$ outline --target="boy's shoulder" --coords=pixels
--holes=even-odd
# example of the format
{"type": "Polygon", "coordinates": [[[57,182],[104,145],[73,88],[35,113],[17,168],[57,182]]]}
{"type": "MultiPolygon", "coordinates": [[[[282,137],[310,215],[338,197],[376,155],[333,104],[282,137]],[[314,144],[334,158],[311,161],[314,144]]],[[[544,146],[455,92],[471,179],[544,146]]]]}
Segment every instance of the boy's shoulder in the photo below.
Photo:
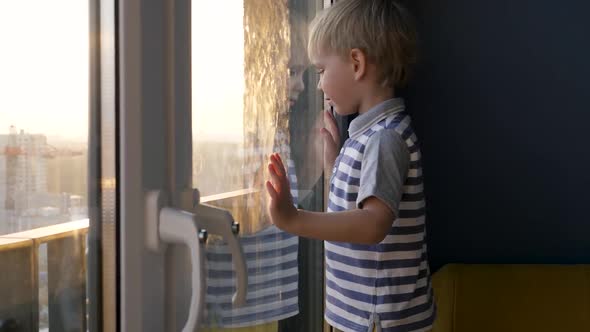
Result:
{"type": "Polygon", "coordinates": [[[367,136],[365,143],[364,159],[383,159],[383,156],[389,156],[394,158],[392,159],[403,159],[409,157],[409,149],[406,140],[403,136],[403,131],[399,131],[399,125],[395,125],[391,126],[380,126],[367,136]]]}
{"type": "Polygon", "coordinates": [[[411,118],[403,111],[391,114],[376,121],[370,126],[367,127],[359,136],[359,140],[366,144],[371,144],[375,142],[396,142],[399,140],[405,141],[408,135],[411,131],[411,118]]]}
{"type": "Polygon", "coordinates": [[[386,129],[396,128],[400,125],[405,124],[405,126],[409,125],[409,118],[405,111],[405,106],[403,98],[393,98],[385,101],[372,108],[368,111],[358,116],[350,123],[349,130],[349,135],[354,138],[362,136],[366,137],[371,136],[376,132],[386,129]]]}
{"type": "Polygon", "coordinates": [[[363,160],[385,160],[383,159],[405,160],[410,158],[410,146],[414,144],[410,137],[415,136],[411,127],[411,117],[404,111],[392,113],[381,119],[375,122],[364,131],[358,138],[358,144],[363,146],[363,160]]]}

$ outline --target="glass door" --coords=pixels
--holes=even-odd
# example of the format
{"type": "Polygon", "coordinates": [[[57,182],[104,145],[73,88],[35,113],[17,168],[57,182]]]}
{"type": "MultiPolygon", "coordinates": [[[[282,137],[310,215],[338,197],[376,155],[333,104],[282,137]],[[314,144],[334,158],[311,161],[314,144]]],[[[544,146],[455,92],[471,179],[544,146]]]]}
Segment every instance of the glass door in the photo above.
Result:
{"type": "Polygon", "coordinates": [[[0,41],[3,45],[0,54],[0,265],[3,271],[0,281],[0,331],[113,331],[116,324],[115,309],[102,310],[102,303],[115,304],[115,212],[117,207],[115,178],[114,63],[114,26],[115,14],[113,1],[86,1],[68,0],[46,1],[0,2],[0,41]]]}
{"type": "Polygon", "coordinates": [[[298,238],[283,232],[271,225],[266,215],[267,194],[264,189],[268,156],[273,152],[279,152],[287,163],[294,203],[307,209],[322,210],[323,202],[321,139],[318,135],[321,122],[322,97],[316,89],[317,78],[307,59],[307,25],[324,2],[308,1],[241,0],[222,4],[212,1],[192,2],[192,164],[192,181],[201,193],[201,202],[227,209],[240,224],[239,240],[244,252],[248,276],[248,292],[246,304],[238,307],[231,303],[235,273],[225,241],[210,236],[206,246],[207,284],[205,313],[203,323],[211,331],[227,331],[254,328],[258,331],[322,330],[323,292],[322,272],[323,260],[321,243],[298,238]]]}
{"type": "Polygon", "coordinates": [[[215,1],[168,0],[159,2],[100,0],[85,2],[64,0],[47,2],[32,0],[0,5],[0,39],[5,47],[0,56],[0,127],[0,262],[11,271],[0,276],[0,329],[24,331],[148,331],[209,330],[317,331],[323,328],[323,244],[285,234],[268,223],[265,214],[266,195],[262,189],[268,153],[278,150],[288,161],[296,204],[307,209],[323,210],[323,183],[317,138],[323,99],[314,88],[318,78],[308,67],[305,50],[307,23],[325,3],[317,0],[246,0],[220,4],[215,1]]]}
{"type": "Polygon", "coordinates": [[[227,2],[186,0],[154,2],[130,1],[118,2],[118,66],[119,148],[118,189],[120,194],[119,257],[119,328],[126,331],[249,331],[319,331],[323,329],[323,255],[321,243],[298,238],[277,230],[266,218],[266,195],[263,189],[267,156],[277,150],[288,160],[293,193],[299,207],[323,210],[323,187],[320,139],[322,98],[316,90],[317,74],[308,68],[306,50],[307,24],[324,5],[324,1],[300,1],[248,0],[227,2]]]}

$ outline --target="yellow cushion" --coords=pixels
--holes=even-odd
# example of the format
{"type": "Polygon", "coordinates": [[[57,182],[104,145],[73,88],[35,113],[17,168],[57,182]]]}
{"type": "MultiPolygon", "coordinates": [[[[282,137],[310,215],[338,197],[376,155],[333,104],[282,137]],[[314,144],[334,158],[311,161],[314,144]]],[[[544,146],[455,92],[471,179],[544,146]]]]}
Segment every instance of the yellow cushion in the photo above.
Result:
{"type": "Polygon", "coordinates": [[[438,316],[433,332],[504,332],[517,331],[521,332],[564,331],[590,331],[590,265],[463,265],[455,264],[444,267],[432,276],[438,310],[438,316]]]}
{"type": "Polygon", "coordinates": [[[205,332],[278,332],[278,322],[272,322],[255,326],[236,328],[209,328],[201,329],[198,331],[205,332]]]}

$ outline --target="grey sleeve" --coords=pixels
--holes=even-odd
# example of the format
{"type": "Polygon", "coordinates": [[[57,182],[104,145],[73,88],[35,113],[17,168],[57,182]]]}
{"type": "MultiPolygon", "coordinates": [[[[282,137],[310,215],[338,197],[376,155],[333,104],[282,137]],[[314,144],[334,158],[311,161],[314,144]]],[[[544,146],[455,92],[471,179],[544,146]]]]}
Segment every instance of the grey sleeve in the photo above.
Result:
{"type": "Polygon", "coordinates": [[[394,129],[384,129],[372,135],[369,139],[365,147],[360,174],[360,185],[358,197],[356,202],[359,209],[362,208],[363,201],[372,196],[376,197],[389,206],[397,218],[399,205],[410,162],[410,155],[406,144],[400,135],[394,129]]]}

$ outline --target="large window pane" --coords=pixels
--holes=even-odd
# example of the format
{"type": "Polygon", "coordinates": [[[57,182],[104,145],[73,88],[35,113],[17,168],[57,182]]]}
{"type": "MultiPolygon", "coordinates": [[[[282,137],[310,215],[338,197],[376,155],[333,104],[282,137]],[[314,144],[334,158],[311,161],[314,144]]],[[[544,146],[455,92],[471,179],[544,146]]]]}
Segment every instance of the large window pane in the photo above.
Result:
{"type": "Polygon", "coordinates": [[[20,331],[40,330],[81,331],[86,329],[86,264],[88,219],[88,147],[89,63],[89,1],[67,0],[46,1],[36,0],[0,1],[0,41],[2,48],[0,55],[0,264],[5,272],[0,278],[0,320],[3,328],[11,326],[20,331]]]}
{"type": "Polygon", "coordinates": [[[86,192],[88,105],[88,2],[71,0],[49,1],[28,1],[0,2],[0,39],[2,46],[0,59],[0,234],[6,234],[67,221],[85,218],[87,201],[86,192]]]}
{"type": "Polygon", "coordinates": [[[278,151],[287,163],[294,204],[319,211],[323,208],[321,170],[321,144],[316,144],[321,123],[321,97],[315,89],[317,79],[307,60],[306,47],[308,22],[321,6],[321,1],[242,0],[219,3],[215,1],[192,1],[192,59],[193,185],[200,190],[203,202],[229,209],[240,224],[240,238],[249,270],[248,304],[242,308],[231,308],[233,273],[227,245],[212,233],[207,244],[208,289],[205,327],[215,330],[256,325],[262,331],[301,331],[311,325],[302,321],[310,321],[309,308],[320,312],[318,321],[321,328],[322,276],[314,275],[317,296],[314,301],[309,301],[310,264],[315,264],[314,271],[322,271],[320,246],[316,244],[312,251],[310,244],[279,230],[270,223],[266,215],[267,196],[263,185],[268,176],[266,166],[270,153],[278,151]]]}

